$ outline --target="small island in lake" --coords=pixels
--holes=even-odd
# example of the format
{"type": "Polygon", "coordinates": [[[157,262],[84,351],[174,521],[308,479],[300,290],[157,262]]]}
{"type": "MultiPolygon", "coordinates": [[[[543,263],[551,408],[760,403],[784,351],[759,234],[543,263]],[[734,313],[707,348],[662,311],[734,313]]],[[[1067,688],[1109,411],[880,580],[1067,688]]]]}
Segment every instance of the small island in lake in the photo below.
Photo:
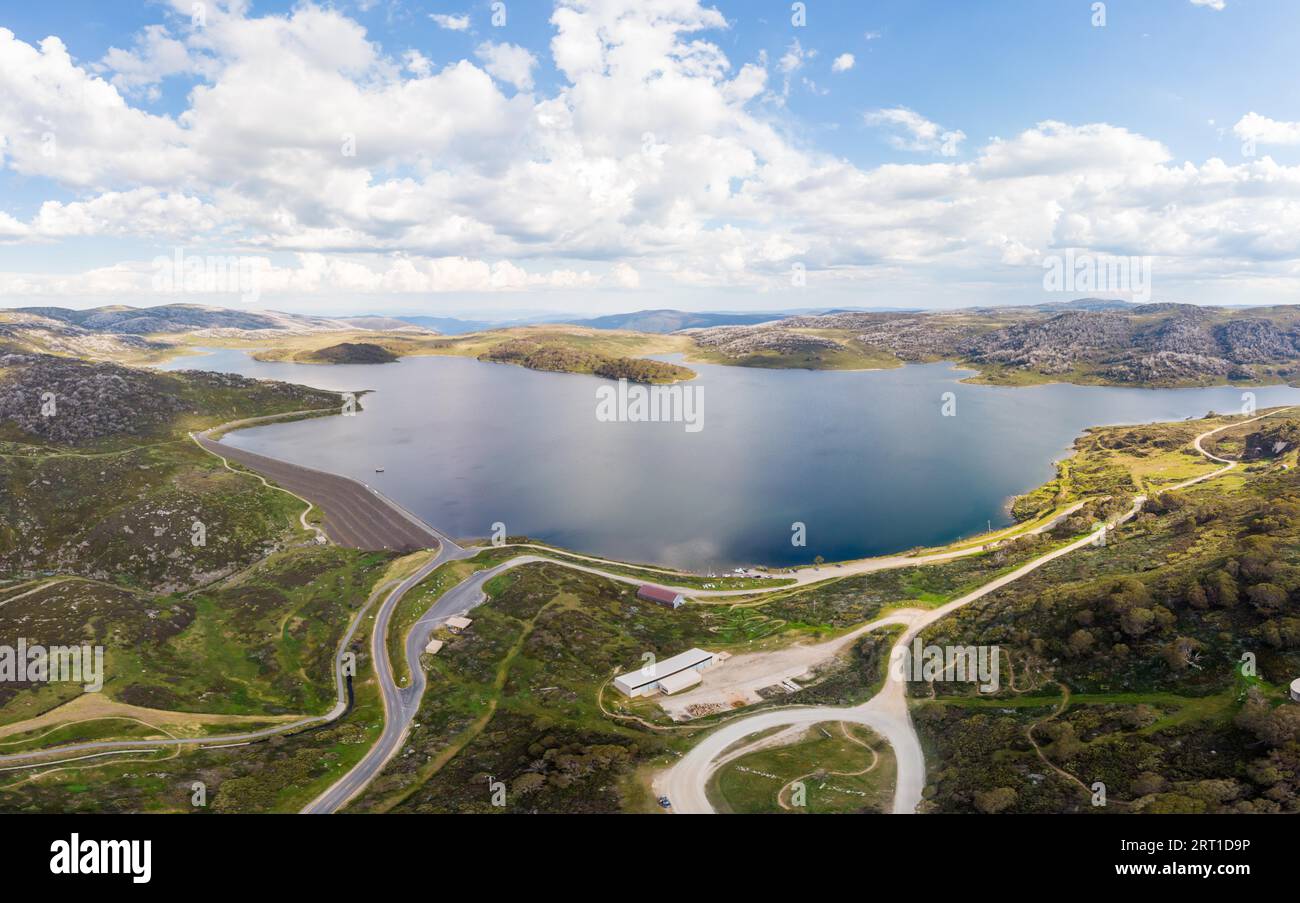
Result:
{"type": "Polygon", "coordinates": [[[254,353],[253,357],[258,360],[269,361],[289,361],[298,363],[349,364],[379,364],[396,362],[401,358],[391,350],[379,344],[344,342],[320,349],[287,353],[275,351],[254,353]]]}
{"type": "Polygon", "coordinates": [[[696,374],[690,369],[662,361],[628,357],[612,357],[562,344],[518,338],[496,344],[478,356],[481,361],[516,364],[534,370],[591,374],[611,379],[625,379],[635,382],[657,384],[693,379],[696,374]]]}

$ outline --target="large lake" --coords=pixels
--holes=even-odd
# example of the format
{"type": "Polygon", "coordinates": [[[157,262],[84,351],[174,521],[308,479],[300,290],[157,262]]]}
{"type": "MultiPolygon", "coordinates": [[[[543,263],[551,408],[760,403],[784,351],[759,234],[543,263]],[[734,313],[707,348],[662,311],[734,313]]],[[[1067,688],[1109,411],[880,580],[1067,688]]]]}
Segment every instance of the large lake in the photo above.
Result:
{"type": "MultiPolygon", "coordinates": [[[[603,422],[596,417],[598,387],[615,385],[595,377],[547,373],[459,358],[417,357],[386,365],[305,365],[257,362],[241,351],[220,350],[167,363],[165,369],[201,368],[301,383],[333,390],[372,390],[359,414],[236,431],[224,441],[259,453],[350,476],[374,486],[454,537],[488,536],[498,521],[508,530],[592,554],[704,570],[753,564],[779,565],[855,558],[940,543],[1008,523],[1008,499],[1053,477],[1053,465],[1087,426],[1183,419],[1242,408],[1241,388],[1154,390],[1051,385],[1028,388],[1001,388],[958,384],[963,373],[944,363],[873,372],[771,371],[692,364],[704,393],[702,429],[689,433],[682,422],[603,422]],[[806,547],[792,545],[793,523],[806,524],[806,547]],[[955,416],[943,416],[944,392],[955,394],[955,416]]],[[[1300,390],[1282,386],[1253,389],[1259,407],[1300,402],[1300,390]]]]}

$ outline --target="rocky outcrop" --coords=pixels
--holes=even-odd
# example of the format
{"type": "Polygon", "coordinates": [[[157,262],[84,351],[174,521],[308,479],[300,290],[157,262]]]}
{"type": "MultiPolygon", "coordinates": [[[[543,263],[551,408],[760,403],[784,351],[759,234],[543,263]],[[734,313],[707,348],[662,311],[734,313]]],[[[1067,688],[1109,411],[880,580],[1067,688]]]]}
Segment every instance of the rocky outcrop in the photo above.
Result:
{"type": "Polygon", "coordinates": [[[1207,355],[1182,353],[1171,351],[1161,351],[1154,354],[1145,355],[1108,367],[1101,371],[1103,376],[1110,381],[1122,383],[1170,383],[1202,380],[1208,378],[1249,379],[1250,373],[1221,358],[1207,355]]]}
{"type": "Polygon", "coordinates": [[[235,389],[250,395],[274,386],[284,398],[303,398],[305,408],[330,403],[338,396],[305,387],[263,382],[235,375],[200,371],[181,371],[174,374],[40,354],[14,353],[0,355],[0,424],[11,423],[27,435],[50,443],[75,446],[110,437],[149,435],[170,424],[179,414],[193,412],[205,392],[220,389],[235,389]]]}
{"type": "Polygon", "coordinates": [[[1229,321],[1216,329],[1216,336],[1225,356],[1237,363],[1265,363],[1285,359],[1294,359],[1297,355],[1296,334],[1281,330],[1270,321],[1256,318],[1229,321]]]}
{"type": "Polygon", "coordinates": [[[715,350],[729,357],[738,358],[761,353],[798,354],[818,350],[835,350],[841,346],[835,340],[779,328],[754,326],[750,327],[722,327],[689,333],[701,347],[715,350]]]}
{"type": "Polygon", "coordinates": [[[185,408],[176,394],[157,391],[158,375],[109,364],[97,364],[43,355],[8,354],[0,357],[0,368],[4,368],[5,375],[0,382],[0,420],[14,423],[26,434],[59,444],[78,444],[110,436],[144,434],[151,427],[169,420],[185,408]]]}
{"type": "Polygon", "coordinates": [[[960,343],[959,348],[972,362],[996,364],[1031,370],[1050,375],[1066,373],[1073,369],[1080,359],[1124,348],[1131,332],[1128,319],[1122,315],[1104,312],[1072,311],[1053,316],[1044,321],[1017,324],[982,335],[960,343]]]}

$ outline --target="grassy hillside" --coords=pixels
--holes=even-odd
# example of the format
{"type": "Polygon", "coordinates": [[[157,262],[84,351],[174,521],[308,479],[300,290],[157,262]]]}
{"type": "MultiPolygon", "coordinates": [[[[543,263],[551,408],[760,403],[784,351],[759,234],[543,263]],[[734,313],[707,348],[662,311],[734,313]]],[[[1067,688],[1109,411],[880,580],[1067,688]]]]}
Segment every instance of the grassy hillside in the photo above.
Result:
{"type": "MultiPolygon", "coordinates": [[[[1300,671],[1300,491],[1294,448],[1178,494],[1157,495],[1137,521],[1119,530],[1107,545],[1063,558],[926,630],[925,643],[1000,646],[1003,690],[992,698],[975,696],[966,685],[936,682],[931,702],[927,686],[912,687],[923,698],[915,715],[931,760],[929,808],[938,811],[1092,811],[1090,785],[1105,782],[1109,801],[1105,811],[1298,811],[1300,803],[1300,706],[1286,702],[1285,687],[1300,671]],[[1243,657],[1253,665],[1243,674],[1243,657]]],[[[1157,448],[1181,424],[1095,432],[1097,439],[1121,433],[1120,460],[1135,446],[1157,448]]],[[[1283,427],[1288,417],[1241,427],[1244,436],[1283,427]]]]}
{"type": "MultiPolygon", "coordinates": [[[[350,647],[357,657],[358,673],[353,682],[355,697],[351,710],[331,724],[242,746],[185,751],[163,750],[84,761],[79,767],[56,766],[10,773],[0,782],[0,812],[165,812],[187,814],[277,812],[297,812],[365,754],[382,724],[382,709],[368,653],[369,621],[363,619],[350,647]],[[193,782],[203,782],[207,796],[205,807],[193,805],[193,782]]],[[[35,743],[65,742],[97,736],[177,736],[177,718],[174,713],[142,709],[123,713],[161,726],[153,728],[116,717],[82,722],[51,735],[42,731],[35,743]]],[[[254,616],[285,623],[293,634],[330,629],[331,624],[307,625],[305,620],[321,611],[310,602],[304,608],[283,607],[278,614],[265,608],[254,616]]],[[[211,719],[182,721],[179,728],[191,734],[232,729],[229,723],[212,724],[211,719]]],[[[298,674],[308,693],[325,693],[329,675],[298,674]]],[[[384,584],[402,570],[400,560],[376,582],[384,584]]],[[[243,659],[240,674],[258,666],[263,656],[243,659]]],[[[255,624],[252,611],[232,616],[235,623],[255,624]]],[[[320,576],[337,577],[344,571],[329,566],[327,557],[320,576]]],[[[362,563],[352,574],[378,575],[379,569],[362,563]]],[[[254,721],[238,725],[243,731],[266,723],[254,721]]],[[[307,563],[305,558],[287,566],[295,569],[307,563]]],[[[276,655],[293,654],[291,643],[276,655]]],[[[318,550],[312,554],[350,554],[318,550]]],[[[309,656],[294,659],[308,665],[309,656]]]]}
{"type": "Polygon", "coordinates": [[[1091,428],[1075,441],[1072,455],[1057,463],[1057,478],[1012,501],[1012,513],[1020,519],[1028,519],[1056,507],[1086,498],[1110,495],[1113,502],[1107,507],[1112,513],[1123,509],[1131,498],[1139,494],[1153,495],[1170,485],[1212,472],[1223,465],[1208,460],[1192,447],[1195,436],[1217,427],[1231,424],[1234,418],[1208,417],[1197,420],[1130,427],[1091,428]]]}
{"type": "Polygon", "coordinates": [[[586,373],[614,380],[623,379],[643,383],[670,383],[693,378],[695,374],[689,369],[664,362],[626,357],[611,358],[599,353],[575,349],[561,342],[529,339],[513,339],[494,346],[478,357],[484,361],[515,364],[531,369],[557,372],[586,373]]]}
{"type": "Polygon", "coordinates": [[[367,351],[368,356],[382,352],[384,357],[396,358],[434,353],[432,343],[437,337],[429,333],[358,330],[326,334],[312,333],[297,335],[278,334],[263,336],[244,334],[236,336],[178,336],[177,340],[187,346],[242,348],[251,351],[254,358],[262,361],[312,363],[340,363],[357,362],[336,359],[348,355],[342,350],[332,351],[328,349],[345,349],[352,345],[379,349],[379,352],[367,351]]]}
{"type": "MultiPolygon", "coordinates": [[[[106,674],[102,696],[109,701],[161,711],[274,716],[328,711],[335,699],[331,664],[339,636],[392,556],[308,547],[277,554],[219,585],[199,592],[163,594],[126,590],[82,579],[50,578],[33,587],[19,586],[0,596],[0,638],[11,645],[19,636],[47,645],[81,643],[104,646],[106,674]]],[[[0,684],[0,725],[18,723],[56,709],[82,695],[80,685],[57,683],[40,685],[0,684]]]]}
{"type": "Polygon", "coordinates": [[[1096,298],[1061,303],[942,311],[835,312],[762,322],[766,315],[693,315],[670,310],[599,318],[595,323],[630,327],[620,330],[561,324],[509,327],[445,336],[384,317],[331,319],[171,305],[148,309],[116,308],[82,311],[37,308],[0,313],[0,347],[135,362],[157,360],[196,345],[248,348],[265,360],[324,362],[350,353],[325,350],[348,345],[372,345],[391,355],[445,354],[500,360],[545,369],[592,373],[603,359],[614,362],[614,375],[655,380],[681,374],[643,372],[646,364],[633,363],[653,354],[682,353],[690,361],[754,367],[818,369],[881,369],[913,362],[951,361],[978,372],[973,381],[1007,385],[1029,385],[1047,382],[1144,386],[1251,385],[1300,380],[1300,314],[1295,307],[1233,308],[1166,303],[1133,304],[1096,298]]]}
{"type": "Polygon", "coordinates": [[[696,345],[687,359],[719,364],[770,369],[859,370],[887,369],[902,366],[902,360],[892,352],[864,344],[848,329],[798,328],[784,322],[768,326],[722,327],[687,333],[696,345]]]}
{"type": "MultiPolygon", "coordinates": [[[[364,343],[394,357],[428,355],[470,356],[485,361],[508,363],[544,371],[594,374],[612,379],[624,378],[638,382],[661,383],[693,378],[694,374],[686,368],[646,359],[646,355],[689,351],[693,344],[681,336],[667,336],[570,326],[529,326],[486,331],[456,336],[420,336],[369,333],[350,336],[348,344],[364,339],[364,343]]],[[[321,338],[302,337],[255,353],[256,359],[271,361],[322,362],[335,355],[321,346],[321,338]]],[[[240,339],[241,345],[250,346],[248,340],[240,339]]]]}
{"type": "MultiPolygon", "coordinates": [[[[611,676],[635,666],[648,651],[662,659],[697,645],[715,651],[751,652],[809,639],[821,631],[756,612],[745,603],[689,606],[674,612],[636,599],[635,587],[549,565],[525,565],[488,583],[489,601],[475,610],[473,628],[459,636],[444,635],[447,645],[437,655],[424,657],[430,683],[409,741],[410,753],[397,758],[352,807],[359,812],[604,812],[653,810],[648,773],[685,749],[726,714],[675,726],[652,699],[626,700],[606,686],[611,676]],[[507,803],[505,810],[492,806],[486,776],[506,783],[507,803]]],[[[838,704],[866,700],[881,682],[890,635],[883,631],[865,637],[798,695],[799,703],[838,704]]],[[[774,697],[770,706],[790,701],[774,697]]]]}
{"type": "MultiPolygon", "coordinates": [[[[90,644],[103,647],[106,677],[101,693],[82,693],[80,684],[6,683],[0,690],[0,745],[7,753],[90,739],[183,736],[249,729],[331,709],[335,700],[332,661],[342,632],[387,570],[392,556],[319,546],[299,522],[305,504],[245,473],[232,472],[190,440],[186,431],[237,419],[337,406],[338,395],[289,385],[198,373],[160,373],[31,355],[0,358],[0,380],[7,400],[0,447],[0,643],[13,646],[20,637],[44,645],[90,644]],[[42,398],[36,388],[55,392],[57,412],[32,418],[27,403],[42,398]]],[[[0,810],[166,809],[184,797],[194,771],[165,786],[158,771],[105,761],[83,773],[109,794],[85,795],[66,769],[18,772],[0,786],[0,810]]],[[[225,763],[204,776],[247,774],[243,763],[217,751],[178,756],[174,749],[127,760],[225,763]]],[[[281,773],[247,808],[273,808],[296,797],[281,773]]],[[[276,744],[269,742],[246,754],[250,768],[276,744]]],[[[311,762],[331,761],[316,748],[311,762]]],[[[351,728],[361,738],[368,727],[351,728]]]]}
{"type": "MultiPolygon", "coordinates": [[[[1023,308],[998,308],[929,313],[851,313],[797,317],[749,330],[744,342],[761,343],[773,335],[819,331],[877,354],[887,354],[903,361],[950,360],[980,371],[977,381],[1013,385],[1056,381],[1086,384],[1178,386],[1289,381],[1300,377],[1300,316],[1294,308],[1234,309],[1175,304],[1080,304],[1074,303],[1023,308]]],[[[721,329],[698,334],[697,339],[727,347],[728,338],[746,331],[721,329]]]]}
{"type": "Polygon", "coordinates": [[[186,431],[214,426],[227,420],[336,406],[339,398],[333,393],[218,374],[153,372],[56,358],[12,355],[0,358],[0,387],[6,400],[0,415],[0,575],[33,576],[49,571],[91,578],[131,588],[168,591],[193,587],[239,570],[288,543],[307,541],[298,519],[304,505],[287,494],[264,488],[257,479],[230,471],[189,439],[186,431]],[[54,398],[52,414],[44,415],[41,406],[47,393],[54,398]]]}

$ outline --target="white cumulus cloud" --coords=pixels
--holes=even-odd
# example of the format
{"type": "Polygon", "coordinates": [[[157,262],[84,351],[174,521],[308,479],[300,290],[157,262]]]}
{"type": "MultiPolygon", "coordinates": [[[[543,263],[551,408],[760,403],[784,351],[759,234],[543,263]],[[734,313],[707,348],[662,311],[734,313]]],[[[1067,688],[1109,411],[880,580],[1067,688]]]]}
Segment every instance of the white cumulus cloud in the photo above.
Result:
{"type": "Polygon", "coordinates": [[[537,58],[527,49],[517,45],[506,43],[494,43],[489,41],[482,44],[476,49],[476,57],[482,61],[487,71],[498,79],[514,86],[518,91],[530,91],[533,87],[532,69],[537,65],[537,58]]]}
{"type": "Polygon", "coordinates": [[[441,29],[456,31],[467,31],[470,25],[470,18],[468,14],[445,14],[435,13],[429,16],[441,29]]]}
{"type": "Polygon", "coordinates": [[[866,122],[870,125],[889,127],[895,130],[890,137],[890,143],[898,149],[939,154],[943,156],[957,156],[961,142],[967,137],[961,130],[947,130],[916,112],[904,107],[877,110],[866,114],[866,122]]]}
{"type": "Polygon", "coordinates": [[[1233,126],[1233,133],[1243,140],[1253,140],[1259,144],[1286,145],[1300,145],[1300,122],[1278,121],[1250,111],[1233,126]]]}
{"type": "MultiPolygon", "coordinates": [[[[789,290],[792,265],[804,265],[811,285],[888,298],[953,296],[972,285],[1041,284],[1040,257],[1066,248],[1151,256],[1159,285],[1208,285],[1231,274],[1234,286],[1293,296],[1300,287],[1300,169],[1265,157],[1184,161],[1156,138],[1104,122],[1041,121],[979,144],[903,105],[872,110],[864,120],[916,158],[872,166],[820,151],[780,108],[781,81],[799,77],[812,53],[795,41],[780,60],[728,58],[727,20],[699,0],[557,0],[550,22],[556,87],[538,90],[535,52],[511,44],[481,43],[467,58],[432,61],[403,45],[386,49],[342,10],[302,0],[286,12],[262,14],[243,4],[213,4],[203,29],[144,32],[127,52],[82,65],[55,36],[33,45],[0,28],[0,165],[24,178],[27,191],[48,192],[22,209],[0,197],[0,243],[66,243],[71,256],[96,236],[153,248],[255,255],[268,261],[262,295],[307,304],[316,296],[383,298],[456,293],[740,291],[746,299],[789,290]],[[197,81],[173,113],[142,110],[142,91],[186,67],[197,81]]],[[[75,274],[0,273],[5,300],[28,294],[51,298],[148,292],[151,251],[75,274]]],[[[1300,145],[1300,126],[1251,112],[1232,131],[1263,143],[1300,145]]]]}

